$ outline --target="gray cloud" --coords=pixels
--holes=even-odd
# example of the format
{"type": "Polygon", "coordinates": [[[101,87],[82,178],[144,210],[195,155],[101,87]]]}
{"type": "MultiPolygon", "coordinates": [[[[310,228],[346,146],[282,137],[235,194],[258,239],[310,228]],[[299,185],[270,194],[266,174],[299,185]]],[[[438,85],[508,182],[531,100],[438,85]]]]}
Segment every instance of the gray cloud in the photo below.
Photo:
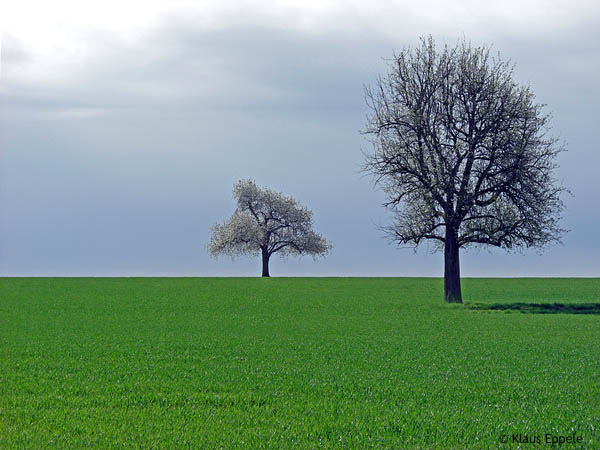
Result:
{"type": "MultiPolygon", "coordinates": [[[[238,178],[254,178],[257,182],[294,195],[314,209],[318,230],[335,243],[334,254],[324,261],[300,260],[274,261],[273,274],[399,275],[441,275],[441,255],[393,249],[374,227],[387,220],[387,214],[379,205],[384,198],[358,170],[362,162],[361,149],[370,149],[359,133],[366,112],[361,89],[387,68],[383,60],[405,44],[414,44],[418,35],[432,31],[421,22],[408,23],[392,38],[386,28],[378,29],[372,19],[349,12],[346,20],[337,27],[308,31],[252,22],[208,28],[192,18],[173,16],[158,22],[133,42],[108,32],[80,32],[79,39],[90,52],[56,67],[65,72],[22,77],[36,61],[17,37],[3,40],[0,118],[0,274],[84,274],[255,275],[259,262],[250,259],[237,262],[209,260],[204,249],[210,225],[232,213],[231,187],[238,178]]],[[[437,37],[452,43],[464,34],[472,38],[486,34],[486,41],[516,63],[516,78],[529,83],[554,113],[556,131],[568,142],[569,152],[562,156],[558,175],[574,189],[575,198],[569,199],[565,225],[573,231],[565,237],[565,244],[543,254],[507,255],[498,251],[468,252],[463,259],[463,275],[598,275],[600,242],[594,231],[600,215],[592,206],[600,186],[595,171],[600,159],[594,145],[600,44],[592,19],[558,29],[509,34],[501,21],[497,28],[476,25],[472,36],[463,29],[452,31],[447,22],[437,37]]]]}

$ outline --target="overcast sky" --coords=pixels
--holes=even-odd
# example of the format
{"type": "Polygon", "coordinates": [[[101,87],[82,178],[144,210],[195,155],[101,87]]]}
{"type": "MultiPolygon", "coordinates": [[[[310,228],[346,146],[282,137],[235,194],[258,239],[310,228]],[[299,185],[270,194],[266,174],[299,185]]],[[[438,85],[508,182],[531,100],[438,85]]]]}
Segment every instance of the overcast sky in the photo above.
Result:
{"type": "Polygon", "coordinates": [[[229,218],[234,208],[231,190],[235,181],[243,177],[295,197],[314,210],[316,229],[334,243],[333,253],[325,259],[272,259],[271,275],[442,276],[443,258],[425,246],[419,251],[392,246],[376,227],[391,220],[381,203],[384,197],[359,170],[370,145],[360,133],[367,115],[362,89],[387,69],[384,59],[426,34],[451,45],[464,36],[476,44],[488,44],[516,64],[516,81],[530,84],[537,97],[553,114],[553,133],[566,142],[569,151],[561,155],[557,175],[575,194],[564,199],[567,205],[562,226],[571,230],[561,244],[543,252],[466,251],[462,255],[462,276],[600,276],[600,150],[598,146],[600,86],[600,2],[594,1],[374,1],[173,1],[31,2],[21,1],[3,6],[0,95],[0,275],[119,275],[258,276],[260,258],[210,259],[205,249],[211,224],[229,218]]]}

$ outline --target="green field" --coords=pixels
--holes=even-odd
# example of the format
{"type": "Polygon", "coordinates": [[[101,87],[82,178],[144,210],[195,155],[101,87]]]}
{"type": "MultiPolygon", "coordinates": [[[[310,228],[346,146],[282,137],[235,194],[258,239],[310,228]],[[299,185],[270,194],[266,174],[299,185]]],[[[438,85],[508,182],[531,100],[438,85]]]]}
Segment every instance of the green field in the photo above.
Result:
{"type": "MultiPolygon", "coordinates": [[[[600,315],[469,309],[468,304],[549,303],[600,303],[600,279],[463,279],[464,305],[449,305],[442,302],[442,280],[429,278],[178,278],[36,278],[0,278],[0,448],[348,448],[440,449],[502,448],[501,436],[580,435],[582,444],[565,444],[560,448],[600,448],[600,315]]],[[[534,448],[546,445],[508,443],[505,448],[534,448]]]]}

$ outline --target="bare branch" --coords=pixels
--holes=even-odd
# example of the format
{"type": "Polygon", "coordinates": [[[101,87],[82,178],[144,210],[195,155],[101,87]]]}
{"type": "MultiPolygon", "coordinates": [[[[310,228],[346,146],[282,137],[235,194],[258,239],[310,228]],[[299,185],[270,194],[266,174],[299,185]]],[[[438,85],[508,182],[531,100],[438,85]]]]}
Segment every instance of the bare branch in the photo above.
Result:
{"type": "Polygon", "coordinates": [[[559,240],[564,230],[558,226],[564,206],[560,196],[567,190],[554,179],[555,157],[562,149],[555,139],[547,135],[550,116],[543,112],[544,105],[535,102],[535,97],[528,86],[521,86],[513,82],[513,64],[491,56],[489,47],[476,47],[464,40],[454,47],[436,48],[432,37],[422,39],[419,47],[402,51],[392,59],[387,76],[378,77],[374,86],[365,88],[365,98],[370,111],[364,133],[370,137],[374,150],[366,156],[364,169],[373,175],[376,184],[382,187],[388,198],[384,205],[393,212],[395,219],[385,230],[395,242],[416,245],[428,239],[444,243],[446,234],[442,228],[450,227],[459,247],[471,245],[491,245],[510,249],[520,247],[542,247],[559,240]]]}

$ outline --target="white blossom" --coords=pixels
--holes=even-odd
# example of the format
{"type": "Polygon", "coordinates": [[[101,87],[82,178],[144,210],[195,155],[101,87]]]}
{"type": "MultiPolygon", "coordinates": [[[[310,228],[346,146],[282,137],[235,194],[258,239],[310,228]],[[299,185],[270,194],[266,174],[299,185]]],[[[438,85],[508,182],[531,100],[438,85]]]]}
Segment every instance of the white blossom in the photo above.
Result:
{"type": "Polygon", "coordinates": [[[227,222],[215,224],[212,228],[211,239],[207,247],[213,258],[223,254],[234,257],[246,254],[263,255],[263,276],[268,276],[268,264],[270,256],[275,253],[282,255],[299,255],[308,254],[314,257],[327,254],[332,248],[331,244],[313,230],[312,211],[302,205],[295,199],[265,188],[259,188],[252,180],[240,180],[234,185],[233,194],[238,206],[231,218],[227,222]]]}

